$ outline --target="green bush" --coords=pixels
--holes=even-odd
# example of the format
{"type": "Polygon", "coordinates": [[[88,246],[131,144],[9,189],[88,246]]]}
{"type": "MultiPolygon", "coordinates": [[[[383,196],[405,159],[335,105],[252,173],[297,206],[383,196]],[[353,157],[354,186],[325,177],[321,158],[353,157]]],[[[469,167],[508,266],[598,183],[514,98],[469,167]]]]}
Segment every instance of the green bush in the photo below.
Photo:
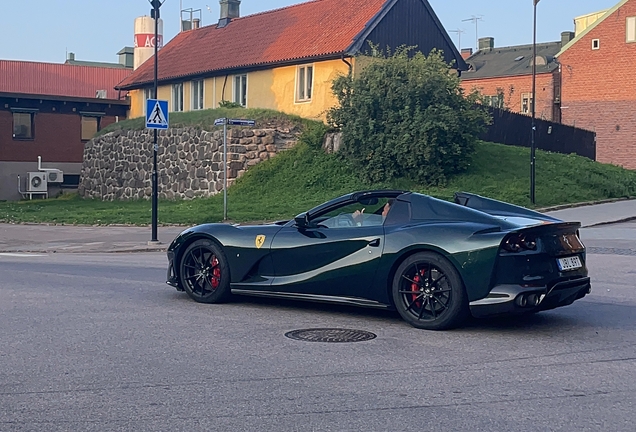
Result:
{"type": "Polygon", "coordinates": [[[340,104],[328,112],[328,121],[343,132],[342,152],[359,170],[361,175],[371,182],[386,181],[399,177],[406,177],[418,182],[431,185],[444,185],[449,177],[466,169],[469,165],[479,134],[490,120],[489,115],[475,104],[479,97],[476,93],[465,95],[460,86],[459,78],[439,52],[433,50],[428,57],[418,53],[411,55],[412,48],[401,48],[387,58],[375,55],[366,67],[356,76],[341,76],[335,79],[331,87],[340,104]]]}

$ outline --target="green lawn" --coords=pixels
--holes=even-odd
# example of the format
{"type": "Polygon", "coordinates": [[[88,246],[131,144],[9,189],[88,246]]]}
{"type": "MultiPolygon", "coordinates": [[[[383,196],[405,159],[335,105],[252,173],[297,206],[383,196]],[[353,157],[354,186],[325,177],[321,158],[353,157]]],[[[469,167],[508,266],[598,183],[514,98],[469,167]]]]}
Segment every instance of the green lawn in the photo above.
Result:
{"type": "MultiPolygon", "coordinates": [[[[303,127],[310,124],[316,124],[315,121],[305,119],[298,116],[290,115],[277,111],[265,109],[225,108],[217,108],[213,109],[201,110],[186,112],[174,112],[170,113],[170,126],[173,128],[186,127],[197,127],[209,131],[215,130],[214,120],[218,118],[238,118],[255,120],[258,128],[270,128],[275,126],[284,127],[303,127]]],[[[98,136],[111,132],[124,129],[129,130],[141,130],[145,128],[145,117],[130,119],[109,125],[97,133],[98,136]]]]}
{"type": "MultiPolygon", "coordinates": [[[[252,168],[228,190],[228,217],[234,221],[263,221],[289,218],[304,210],[334,197],[356,190],[382,188],[411,189],[445,199],[451,199],[455,191],[467,191],[529,207],[529,149],[480,142],[470,168],[467,172],[453,179],[443,188],[426,188],[404,179],[398,179],[390,183],[369,185],[362,182],[351,167],[337,155],[328,155],[318,149],[319,134],[307,134],[304,140],[294,148],[252,168]]],[[[636,172],[594,162],[578,156],[556,154],[537,151],[536,207],[540,207],[636,195],[636,172]]],[[[125,224],[148,225],[151,219],[151,201],[109,202],[81,199],[73,194],[55,199],[0,203],[0,222],[47,222],[73,224],[125,224]]],[[[159,201],[159,224],[192,224],[221,221],[223,209],[223,198],[221,194],[211,198],[186,201],[159,201]]]]}

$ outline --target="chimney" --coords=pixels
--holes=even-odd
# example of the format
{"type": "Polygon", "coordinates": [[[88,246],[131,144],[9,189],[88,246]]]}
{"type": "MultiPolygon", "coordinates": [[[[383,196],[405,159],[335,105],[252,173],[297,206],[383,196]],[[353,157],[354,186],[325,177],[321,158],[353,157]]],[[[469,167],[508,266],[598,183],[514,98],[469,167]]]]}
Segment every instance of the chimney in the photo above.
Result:
{"type": "Polygon", "coordinates": [[[572,40],[574,39],[575,35],[575,33],[570,31],[566,31],[561,33],[561,44],[562,48],[564,46],[572,40]]]}
{"type": "Polygon", "coordinates": [[[240,17],[240,6],[241,0],[220,0],[221,12],[218,27],[222,28],[228,25],[232,19],[240,17]]]}
{"type": "Polygon", "coordinates": [[[132,47],[125,47],[117,53],[119,57],[119,63],[127,68],[133,68],[134,66],[134,48],[132,47]]]}
{"type": "Polygon", "coordinates": [[[75,53],[71,52],[70,53],[69,51],[67,60],[70,61],[75,61],[75,53]]]}
{"type": "Polygon", "coordinates": [[[464,60],[465,60],[473,54],[473,49],[471,48],[463,48],[465,49],[461,49],[461,55],[464,60]]]}
{"type": "Polygon", "coordinates": [[[484,38],[479,38],[478,40],[479,46],[479,50],[492,50],[494,47],[494,38],[492,37],[486,37],[484,38]]]}

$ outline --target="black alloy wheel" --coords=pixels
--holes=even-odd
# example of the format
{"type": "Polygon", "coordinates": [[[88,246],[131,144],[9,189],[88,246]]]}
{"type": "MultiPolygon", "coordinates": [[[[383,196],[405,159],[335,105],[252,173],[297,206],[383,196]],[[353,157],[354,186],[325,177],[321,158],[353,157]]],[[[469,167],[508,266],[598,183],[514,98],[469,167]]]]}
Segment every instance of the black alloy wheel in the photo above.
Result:
{"type": "Polygon", "coordinates": [[[469,314],[467,296],[461,279],[457,271],[451,263],[439,254],[428,252],[420,252],[409,257],[398,267],[393,281],[392,292],[393,300],[397,310],[405,321],[417,328],[432,330],[440,330],[452,328],[461,325],[469,314]]]}
{"type": "Polygon", "coordinates": [[[229,300],[231,295],[229,283],[230,277],[226,258],[221,248],[211,240],[203,239],[194,242],[186,249],[180,263],[180,277],[182,285],[187,293],[193,300],[203,303],[220,303],[229,300]]]}

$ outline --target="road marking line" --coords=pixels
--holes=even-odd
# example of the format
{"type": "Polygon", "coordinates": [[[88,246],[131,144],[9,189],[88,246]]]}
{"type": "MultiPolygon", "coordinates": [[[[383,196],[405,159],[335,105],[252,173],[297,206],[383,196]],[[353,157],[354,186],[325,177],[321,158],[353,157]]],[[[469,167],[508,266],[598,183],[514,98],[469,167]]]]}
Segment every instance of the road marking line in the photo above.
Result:
{"type": "Polygon", "coordinates": [[[11,257],[41,257],[48,256],[45,254],[41,254],[21,253],[0,253],[0,256],[11,257]]]}

